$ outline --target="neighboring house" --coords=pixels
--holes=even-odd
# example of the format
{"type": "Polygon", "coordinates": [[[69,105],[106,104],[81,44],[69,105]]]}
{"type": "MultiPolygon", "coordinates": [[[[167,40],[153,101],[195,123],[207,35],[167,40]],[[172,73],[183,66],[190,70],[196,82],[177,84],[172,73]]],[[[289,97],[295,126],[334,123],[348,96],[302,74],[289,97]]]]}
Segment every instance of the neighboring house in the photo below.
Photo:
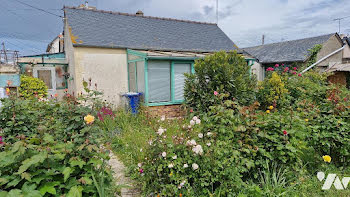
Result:
{"type": "MultiPolygon", "coordinates": [[[[305,64],[309,58],[309,50],[313,48],[314,46],[319,44],[322,45],[322,48],[317,55],[317,60],[321,60],[322,58],[326,57],[324,60],[317,64],[317,67],[322,71],[327,71],[327,72],[344,70],[344,64],[348,61],[350,57],[350,53],[349,46],[348,42],[344,42],[337,33],[333,34],[330,34],[314,37],[269,44],[252,47],[244,48],[243,50],[251,55],[251,57],[255,57],[257,60],[252,67],[253,72],[257,75],[258,80],[263,80],[265,76],[265,71],[267,67],[272,67],[276,64],[283,64],[292,66],[299,64],[305,64]],[[334,54],[331,53],[343,47],[345,48],[334,54]],[[338,70],[336,69],[330,70],[335,65],[343,65],[341,66],[337,66],[338,70]]],[[[339,74],[335,72],[336,76],[339,74]]],[[[349,68],[345,65],[346,69],[349,68]]]]}
{"type": "Polygon", "coordinates": [[[49,97],[53,97],[57,94],[58,97],[61,98],[64,96],[64,91],[68,86],[68,80],[67,82],[69,76],[67,72],[68,68],[68,63],[65,58],[65,53],[53,53],[51,54],[44,54],[29,56],[23,56],[18,59],[18,64],[21,70],[21,73],[26,75],[31,76],[42,79],[48,87],[48,93],[49,97]]]}
{"type": "Polygon", "coordinates": [[[169,116],[178,116],[181,111],[179,106],[183,101],[184,73],[194,72],[194,60],[217,51],[223,50],[227,51],[239,49],[216,24],[182,20],[146,16],[140,11],[135,14],[129,14],[116,12],[102,11],[92,9],[69,7],[65,7],[64,41],[66,57],[69,63],[68,70],[70,77],[68,84],[69,93],[83,93],[83,81],[91,80],[93,88],[97,85],[97,89],[104,92],[104,99],[118,106],[122,105],[122,95],[128,92],[143,92],[144,103],[152,113],[163,114],[169,116]]]}
{"type": "Polygon", "coordinates": [[[47,47],[46,52],[51,54],[52,53],[60,53],[64,52],[64,45],[63,40],[64,42],[63,35],[61,34],[57,36],[53,39],[53,40],[47,47]]]}

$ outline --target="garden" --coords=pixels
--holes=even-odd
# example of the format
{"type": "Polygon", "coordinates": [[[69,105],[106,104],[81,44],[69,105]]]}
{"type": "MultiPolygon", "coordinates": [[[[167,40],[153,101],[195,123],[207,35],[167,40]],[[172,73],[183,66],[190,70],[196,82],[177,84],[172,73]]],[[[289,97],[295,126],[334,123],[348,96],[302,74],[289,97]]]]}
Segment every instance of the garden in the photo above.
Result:
{"type": "Polygon", "coordinates": [[[341,86],[332,85],[327,82],[327,75],[312,70],[300,75],[304,65],[287,66],[282,64],[267,68],[267,78],[260,83],[251,75],[243,57],[235,53],[220,52],[195,62],[195,74],[186,74],[184,110],[188,111],[185,117],[177,119],[153,118],[148,115],[146,109],[141,109],[140,115],[134,116],[121,110],[116,113],[116,123],[121,132],[111,140],[111,148],[129,168],[129,173],[140,185],[144,196],[291,196],[349,196],[350,192],[346,189],[347,183],[342,183],[345,189],[339,191],[333,186],[328,190],[321,190],[326,178],[317,176],[320,171],[326,175],[332,173],[337,175],[339,179],[350,175],[349,162],[349,129],[350,91],[341,86]]]}
{"type": "Polygon", "coordinates": [[[195,74],[186,74],[183,110],[187,111],[184,117],[169,119],[165,117],[152,117],[145,106],[140,106],[139,113],[135,115],[121,108],[116,109],[108,103],[102,102],[101,95],[90,81],[84,82],[85,94],[76,98],[67,93],[61,102],[56,98],[47,98],[45,86],[40,80],[24,77],[19,92],[19,97],[8,91],[9,98],[2,100],[3,107],[0,112],[0,196],[64,196],[68,197],[89,196],[115,196],[120,188],[113,179],[112,172],[108,164],[110,150],[127,166],[127,173],[137,184],[144,196],[197,196],[331,196],[350,196],[350,191],[344,178],[350,175],[350,133],[349,129],[350,91],[344,87],[328,83],[326,74],[320,74],[315,70],[301,74],[302,69],[308,65],[287,66],[282,64],[267,68],[265,81],[259,82],[251,75],[244,58],[235,52],[219,52],[195,61],[195,74]],[[322,190],[326,178],[318,176],[320,172],[337,175],[344,189],[338,190],[333,186],[328,190],[322,190]]]}

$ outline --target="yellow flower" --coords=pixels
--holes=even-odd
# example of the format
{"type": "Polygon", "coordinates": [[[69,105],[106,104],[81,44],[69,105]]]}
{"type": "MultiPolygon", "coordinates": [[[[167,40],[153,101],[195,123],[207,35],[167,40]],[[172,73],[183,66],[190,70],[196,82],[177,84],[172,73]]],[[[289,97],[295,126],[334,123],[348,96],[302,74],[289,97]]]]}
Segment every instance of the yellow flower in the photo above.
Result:
{"type": "Polygon", "coordinates": [[[329,155],[325,155],[322,157],[324,161],[330,163],[331,161],[331,157],[329,155]]]}
{"type": "Polygon", "coordinates": [[[271,110],[275,108],[273,106],[269,106],[269,107],[267,108],[271,110]]]}
{"type": "Polygon", "coordinates": [[[270,111],[271,110],[266,110],[266,114],[267,112],[269,115],[270,111]]]}
{"type": "Polygon", "coordinates": [[[341,124],[341,121],[337,121],[338,124],[341,124]]]}
{"type": "Polygon", "coordinates": [[[94,116],[93,116],[89,114],[88,115],[84,117],[84,122],[85,120],[86,124],[92,124],[93,123],[95,119],[94,116]]]}
{"type": "Polygon", "coordinates": [[[8,88],[6,88],[6,95],[9,95],[10,93],[10,89],[8,88]]]}
{"type": "Polygon", "coordinates": [[[310,121],[308,120],[310,119],[305,119],[306,122],[310,121]]]}
{"type": "Polygon", "coordinates": [[[171,176],[173,175],[173,172],[172,172],[168,175],[171,176]]]}

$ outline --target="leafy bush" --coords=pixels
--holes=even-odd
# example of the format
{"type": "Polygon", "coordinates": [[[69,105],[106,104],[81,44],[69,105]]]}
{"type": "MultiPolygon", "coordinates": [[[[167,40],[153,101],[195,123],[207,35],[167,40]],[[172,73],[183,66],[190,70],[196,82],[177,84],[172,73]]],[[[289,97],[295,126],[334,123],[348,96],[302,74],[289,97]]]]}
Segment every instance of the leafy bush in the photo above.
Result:
{"type": "Polygon", "coordinates": [[[234,52],[227,53],[222,51],[206,57],[195,62],[195,74],[186,74],[186,78],[184,92],[185,100],[187,105],[197,111],[208,111],[209,106],[216,104],[214,92],[225,93],[229,94],[228,100],[236,99],[241,104],[251,104],[255,99],[255,95],[256,81],[255,77],[250,75],[249,68],[243,56],[234,52]]]}
{"type": "Polygon", "coordinates": [[[285,88],[285,84],[282,80],[280,75],[279,75],[275,72],[273,72],[270,78],[261,82],[259,86],[259,90],[257,95],[258,99],[263,106],[273,105],[274,107],[279,106],[279,107],[286,104],[287,94],[288,96],[288,89],[285,88]]]}
{"type": "Polygon", "coordinates": [[[37,78],[31,77],[26,75],[22,75],[21,78],[21,84],[19,88],[19,92],[20,96],[27,99],[28,98],[32,98],[36,97],[39,98],[43,98],[47,97],[47,92],[48,88],[45,83],[41,80],[37,78]]]}
{"type": "Polygon", "coordinates": [[[108,152],[100,147],[103,142],[99,124],[94,123],[96,112],[87,104],[82,105],[76,102],[72,102],[40,99],[33,99],[25,100],[11,96],[9,99],[4,99],[0,114],[0,127],[2,131],[0,146],[0,194],[4,196],[32,196],[82,196],[113,195],[112,184],[113,179],[109,170],[104,163],[108,158],[108,152]]]}

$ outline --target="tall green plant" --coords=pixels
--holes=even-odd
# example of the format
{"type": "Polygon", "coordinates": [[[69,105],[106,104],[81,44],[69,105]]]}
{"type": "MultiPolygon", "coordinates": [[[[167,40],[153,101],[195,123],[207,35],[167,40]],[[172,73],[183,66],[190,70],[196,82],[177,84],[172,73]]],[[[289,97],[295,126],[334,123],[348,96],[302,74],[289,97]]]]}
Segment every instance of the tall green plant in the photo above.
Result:
{"type": "Polygon", "coordinates": [[[250,74],[250,69],[245,60],[244,57],[236,52],[226,52],[222,51],[206,57],[195,62],[195,74],[186,74],[186,79],[185,83],[184,94],[187,106],[199,111],[208,111],[210,106],[217,103],[216,94],[219,93],[225,93],[229,95],[227,99],[231,100],[236,99],[241,104],[251,104],[255,99],[256,77],[250,74]]]}

